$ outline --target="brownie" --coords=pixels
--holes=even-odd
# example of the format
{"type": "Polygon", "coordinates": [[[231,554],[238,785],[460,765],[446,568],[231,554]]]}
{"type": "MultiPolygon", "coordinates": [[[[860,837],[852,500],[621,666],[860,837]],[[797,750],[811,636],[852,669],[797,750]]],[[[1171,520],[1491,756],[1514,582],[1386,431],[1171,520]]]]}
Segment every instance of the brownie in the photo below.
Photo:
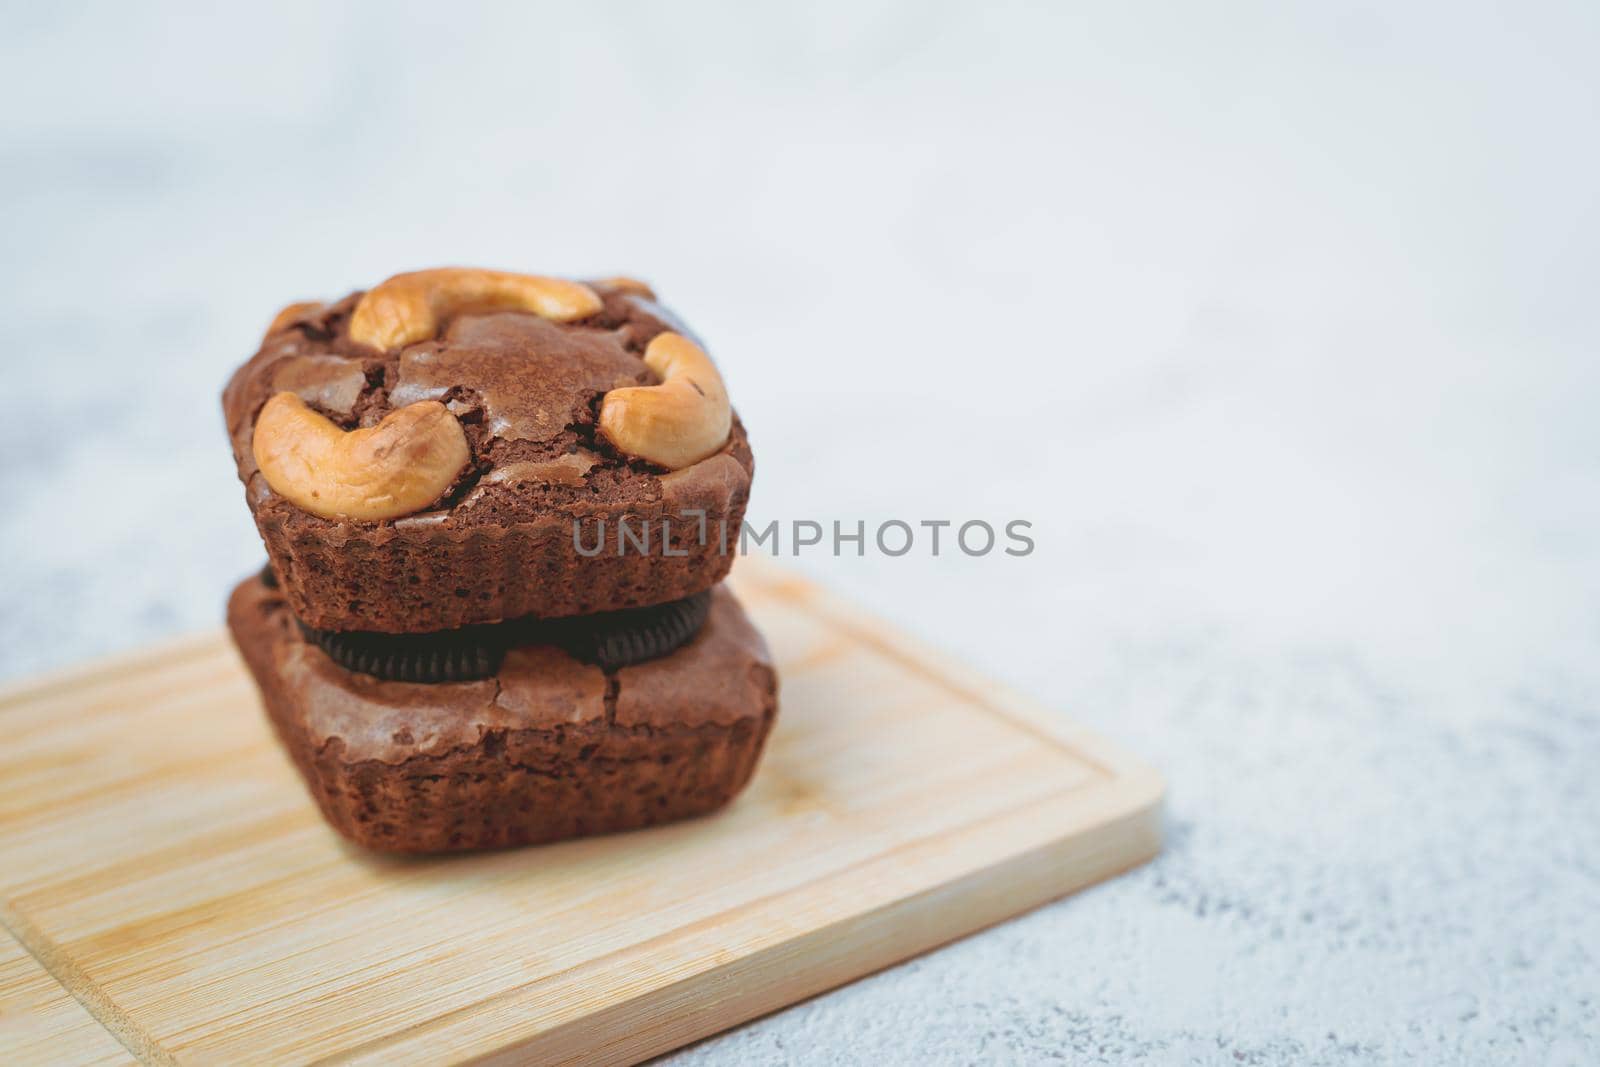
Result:
{"type": "Polygon", "coordinates": [[[727,575],[749,492],[754,463],[743,426],[734,415],[725,443],[714,453],[674,471],[621,451],[599,430],[601,404],[607,392],[661,382],[642,357],[652,340],[665,333],[694,335],[637,283],[594,282],[595,311],[561,322],[526,311],[470,309],[441,321],[436,336],[385,350],[351,339],[351,321],[362,293],[329,305],[296,305],[278,317],[258,352],[234,374],[222,397],[225,417],[246,498],[288,603],[306,624],[317,629],[423,633],[513,618],[582,615],[667,602],[710,588],[727,575]],[[460,424],[466,443],[466,464],[434,501],[415,513],[380,520],[321,516],[297,506],[267,483],[252,448],[257,420],[268,400],[285,391],[344,430],[376,426],[390,413],[426,401],[442,403],[460,424]],[[651,541],[641,550],[639,534],[648,527],[651,541]],[[625,520],[633,536],[624,542],[619,522],[625,520]]]}
{"type": "Polygon", "coordinates": [[[254,576],[237,586],[227,607],[230,630],[263,695],[271,721],[329,823],[352,842],[390,852],[433,852],[505,847],[636,828],[711,812],[735,797],[752,774],[776,711],[777,679],[765,644],[725,586],[714,589],[708,619],[696,637],[665,657],[611,671],[582,662],[559,648],[541,645],[512,648],[494,677],[478,681],[430,684],[386,681],[342,669],[305,638],[280,590],[254,576]]]}

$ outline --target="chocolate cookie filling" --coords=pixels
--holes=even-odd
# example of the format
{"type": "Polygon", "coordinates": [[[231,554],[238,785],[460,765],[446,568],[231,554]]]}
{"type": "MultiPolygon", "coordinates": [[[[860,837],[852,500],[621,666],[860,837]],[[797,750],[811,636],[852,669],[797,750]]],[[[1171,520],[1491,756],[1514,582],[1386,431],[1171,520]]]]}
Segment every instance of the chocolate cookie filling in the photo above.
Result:
{"type": "MultiPolygon", "coordinates": [[[[399,634],[323,631],[300,625],[304,636],[344,669],[389,681],[437,683],[479,680],[497,673],[508,649],[531,645],[551,645],[561,648],[579,660],[612,671],[665,656],[689,642],[704,626],[712,597],[707,591],[676,601],[648,607],[561,620],[525,620],[426,634],[399,634]]],[[[262,582],[270,588],[276,586],[263,573],[262,582]]]]}
{"type": "Polygon", "coordinates": [[[560,645],[578,659],[611,671],[660,657],[677,649],[694,637],[704,625],[710,608],[712,593],[708,590],[683,599],[649,607],[556,621],[548,624],[554,632],[553,643],[560,645]]]}
{"type": "Polygon", "coordinates": [[[493,633],[494,627],[429,634],[393,635],[365,632],[341,632],[314,630],[300,624],[306,639],[344,669],[390,681],[433,683],[472,681],[489,677],[497,672],[504,656],[506,646],[503,640],[493,633]]]}

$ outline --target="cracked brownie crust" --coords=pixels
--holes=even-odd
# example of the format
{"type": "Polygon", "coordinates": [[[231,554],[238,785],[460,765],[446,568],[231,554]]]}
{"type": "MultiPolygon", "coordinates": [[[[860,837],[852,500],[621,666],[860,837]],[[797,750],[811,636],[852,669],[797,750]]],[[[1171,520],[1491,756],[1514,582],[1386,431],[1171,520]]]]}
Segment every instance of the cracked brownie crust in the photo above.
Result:
{"type": "Polygon", "coordinates": [[[230,629],[263,694],[271,720],[330,825],[357,844],[388,851],[432,852],[502,847],[631,829],[709,812],[727,803],[749,780],[775,715],[777,680],[764,642],[726,588],[715,589],[709,618],[698,636],[669,656],[608,672],[546,645],[512,649],[494,678],[471,682],[427,684],[382,681],[341,669],[302,636],[280,591],[253,577],[237,586],[227,608],[230,629]]]}
{"type": "Polygon", "coordinates": [[[384,353],[349,339],[349,324],[360,293],[331,305],[290,308],[273,326],[260,350],[231,378],[222,399],[240,480],[272,563],[293,610],[313,629],[419,633],[516,618],[579,615],[662,603],[708,589],[724,577],[733,561],[718,532],[735,544],[749,491],[754,463],[744,429],[735,416],[727,444],[706,459],[672,472],[617,451],[595,427],[605,392],[658,381],[641,357],[650,341],[665,331],[693,335],[667,311],[638,289],[591,282],[603,305],[592,317],[561,323],[517,310],[458,314],[433,338],[384,353]],[[437,503],[418,513],[380,522],[322,518],[293,505],[270,488],[251,451],[256,418],[269,397],[287,390],[346,430],[375,425],[392,411],[420,401],[440,401],[460,420],[471,456],[464,470],[437,503]],[[635,533],[649,525],[650,550],[619,552],[618,521],[625,518],[635,533]],[[663,522],[671,520],[671,547],[662,545],[663,522]],[[586,556],[574,544],[574,522],[582,533],[586,556]]]}

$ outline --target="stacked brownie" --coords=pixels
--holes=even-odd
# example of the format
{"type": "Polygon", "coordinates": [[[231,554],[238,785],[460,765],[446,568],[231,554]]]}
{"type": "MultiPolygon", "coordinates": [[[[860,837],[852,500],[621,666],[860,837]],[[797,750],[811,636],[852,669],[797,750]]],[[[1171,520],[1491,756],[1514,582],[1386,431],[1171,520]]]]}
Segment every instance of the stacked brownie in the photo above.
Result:
{"type": "Polygon", "coordinates": [[[776,711],[776,679],[765,644],[721,581],[728,571],[749,491],[754,460],[716,369],[695,337],[639,283],[624,278],[585,283],[480,270],[446,269],[404,274],[333,304],[293,304],[274,320],[259,352],[234,374],[222,399],[238,468],[270,565],[232,593],[228,621],[278,732],[331,825],[357,843],[398,852],[501,847],[625,829],[707,812],[729,801],[749,779],[776,711]]]}

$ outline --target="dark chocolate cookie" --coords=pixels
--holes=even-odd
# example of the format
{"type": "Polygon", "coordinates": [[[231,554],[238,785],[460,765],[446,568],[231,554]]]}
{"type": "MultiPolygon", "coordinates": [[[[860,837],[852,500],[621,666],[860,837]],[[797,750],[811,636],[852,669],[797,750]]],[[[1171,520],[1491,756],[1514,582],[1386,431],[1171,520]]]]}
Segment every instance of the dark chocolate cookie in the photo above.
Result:
{"type": "Polygon", "coordinates": [[[557,632],[555,642],[580,660],[595,664],[608,671],[657,658],[676,650],[695,636],[705,624],[712,596],[708,590],[689,597],[659,605],[559,621],[551,627],[557,632]]]}
{"type": "Polygon", "coordinates": [[[394,635],[373,633],[320,631],[301,626],[306,638],[346,670],[374,676],[383,680],[428,683],[471,681],[489,677],[496,673],[504,657],[505,645],[493,635],[481,632],[457,631],[436,634],[394,635]]]}
{"type": "MultiPolygon", "coordinates": [[[[705,624],[711,599],[709,590],[684,599],[650,607],[561,620],[529,620],[429,634],[395,634],[323,631],[301,626],[307,639],[343,668],[390,681],[430,683],[470,681],[490,677],[498,671],[507,649],[532,645],[555,645],[578,659],[610,671],[665,656],[689,642],[705,624]]],[[[264,573],[262,583],[273,587],[264,573]]]]}

